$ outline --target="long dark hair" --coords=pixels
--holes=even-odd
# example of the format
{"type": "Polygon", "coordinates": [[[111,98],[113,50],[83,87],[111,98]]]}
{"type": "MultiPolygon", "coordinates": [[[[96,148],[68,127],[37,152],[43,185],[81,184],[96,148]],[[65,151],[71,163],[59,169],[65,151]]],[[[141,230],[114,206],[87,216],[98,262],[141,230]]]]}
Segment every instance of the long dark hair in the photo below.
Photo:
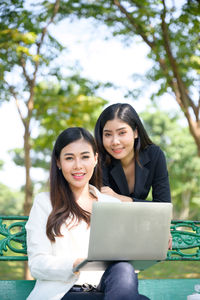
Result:
{"type": "Polygon", "coordinates": [[[112,157],[105,149],[103,143],[103,129],[107,121],[109,121],[117,118],[128,124],[134,132],[137,128],[138,134],[138,138],[135,139],[134,148],[135,154],[135,158],[139,163],[139,151],[145,149],[145,147],[153,143],[149,137],[137,113],[133,107],[129,104],[125,103],[117,103],[107,107],[100,115],[96,123],[95,128],[95,136],[97,144],[99,156],[100,156],[102,161],[108,164],[110,164],[112,157]]]}
{"type": "MultiPolygon", "coordinates": [[[[60,157],[61,150],[66,146],[71,143],[76,141],[82,139],[91,145],[95,156],[97,149],[95,141],[92,135],[86,130],[80,127],[72,127],[63,131],[58,137],[55,143],[53,150],[51,159],[50,178],[50,198],[52,206],[52,211],[48,218],[46,229],[46,232],[49,239],[54,242],[56,236],[62,236],[60,229],[62,224],[66,221],[68,217],[72,217],[70,222],[84,220],[89,226],[90,220],[90,213],[84,210],[76,203],[75,198],[71,189],[68,183],[64,177],[61,170],[58,169],[57,162],[60,157]]],[[[100,188],[101,184],[101,177],[99,164],[97,163],[92,176],[89,182],[98,188],[100,188]]]]}

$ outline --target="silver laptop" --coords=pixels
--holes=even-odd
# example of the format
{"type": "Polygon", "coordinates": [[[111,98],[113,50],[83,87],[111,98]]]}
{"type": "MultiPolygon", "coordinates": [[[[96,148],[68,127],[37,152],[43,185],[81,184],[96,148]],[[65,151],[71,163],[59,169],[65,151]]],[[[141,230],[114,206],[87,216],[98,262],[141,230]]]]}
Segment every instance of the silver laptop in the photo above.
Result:
{"type": "Polygon", "coordinates": [[[117,203],[107,202],[94,202],[92,210],[88,257],[73,269],[74,272],[80,270],[104,270],[112,261],[129,261],[132,263],[136,270],[143,270],[161,260],[165,260],[167,254],[171,220],[172,216],[172,203],[140,202],[121,202],[117,203]]]}

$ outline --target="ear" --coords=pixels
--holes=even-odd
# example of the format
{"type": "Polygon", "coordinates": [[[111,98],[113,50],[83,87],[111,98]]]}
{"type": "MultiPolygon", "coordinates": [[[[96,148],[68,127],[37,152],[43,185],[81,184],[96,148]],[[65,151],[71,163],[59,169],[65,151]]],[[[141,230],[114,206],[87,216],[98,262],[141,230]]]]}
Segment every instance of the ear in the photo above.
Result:
{"type": "Polygon", "coordinates": [[[137,127],[134,131],[134,138],[138,138],[138,132],[137,127]]]}
{"type": "Polygon", "coordinates": [[[98,161],[98,153],[96,153],[95,156],[95,167],[97,165],[98,161]]]}
{"type": "Polygon", "coordinates": [[[61,169],[61,165],[59,160],[57,160],[57,166],[60,170],[61,169]]]}

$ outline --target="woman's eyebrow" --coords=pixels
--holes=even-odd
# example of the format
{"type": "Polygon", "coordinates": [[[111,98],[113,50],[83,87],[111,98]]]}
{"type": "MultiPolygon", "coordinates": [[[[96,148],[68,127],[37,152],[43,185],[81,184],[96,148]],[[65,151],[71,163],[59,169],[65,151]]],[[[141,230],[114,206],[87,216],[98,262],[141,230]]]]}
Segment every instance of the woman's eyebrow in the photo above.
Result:
{"type": "MultiPolygon", "coordinates": [[[[122,127],[117,129],[115,130],[118,131],[126,129],[126,127],[122,127]]],[[[112,132],[112,130],[106,129],[102,130],[105,132],[112,132]]]]}
{"type": "MultiPolygon", "coordinates": [[[[67,155],[71,156],[74,156],[74,153],[64,153],[64,156],[69,156],[67,155]]],[[[81,155],[85,154],[89,154],[91,152],[87,151],[84,151],[80,153],[81,155]]]]}
{"type": "Polygon", "coordinates": [[[72,156],[75,154],[73,153],[64,153],[64,157],[65,156],[69,155],[72,156]]]}
{"type": "Polygon", "coordinates": [[[81,152],[81,154],[89,154],[91,152],[87,151],[83,151],[85,152],[81,152]]]}

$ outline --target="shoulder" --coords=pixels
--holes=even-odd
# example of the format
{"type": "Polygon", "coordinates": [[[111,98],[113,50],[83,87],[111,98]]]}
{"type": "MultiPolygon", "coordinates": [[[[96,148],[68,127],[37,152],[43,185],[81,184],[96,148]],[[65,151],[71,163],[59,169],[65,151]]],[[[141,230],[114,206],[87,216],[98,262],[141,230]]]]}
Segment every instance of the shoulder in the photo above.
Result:
{"type": "Polygon", "coordinates": [[[49,192],[43,192],[38,194],[37,194],[34,200],[33,204],[33,208],[37,208],[49,213],[50,212],[52,208],[50,198],[49,192]]]}
{"type": "Polygon", "coordinates": [[[49,202],[50,204],[50,196],[49,192],[42,192],[38,194],[37,194],[34,199],[34,203],[45,203],[43,202],[47,203],[49,202]]]}
{"type": "Polygon", "coordinates": [[[155,158],[160,156],[164,156],[164,152],[162,151],[160,147],[154,144],[150,145],[148,145],[145,149],[141,151],[141,154],[147,155],[151,158],[155,159],[155,158]]]}
{"type": "Polygon", "coordinates": [[[164,152],[161,150],[159,146],[153,144],[148,146],[147,147],[139,152],[139,160],[141,165],[143,166],[148,164],[155,165],[155,167],[158,163],[159,165],[165,163],[166,159],[165,158],[164,152]]]}
{"type": "Polygon", "coordinates": [[[45,225],[48,217],[52,209],[51,203],[50,200],[49,193],[39,193],[34,199],[33,203],[29,216],[29,218],[26,224],[26,229],[30,229],[40,225],[43,224],[45,225]]]}
{"type": "Polygon", "coordinates": [[[151,154],[162,152],[161,148],[158,146],[154,144],[150,144],[152,145],[148,145],[143,151],[145,151],[149,153],[153,153],[151,154]]]}

